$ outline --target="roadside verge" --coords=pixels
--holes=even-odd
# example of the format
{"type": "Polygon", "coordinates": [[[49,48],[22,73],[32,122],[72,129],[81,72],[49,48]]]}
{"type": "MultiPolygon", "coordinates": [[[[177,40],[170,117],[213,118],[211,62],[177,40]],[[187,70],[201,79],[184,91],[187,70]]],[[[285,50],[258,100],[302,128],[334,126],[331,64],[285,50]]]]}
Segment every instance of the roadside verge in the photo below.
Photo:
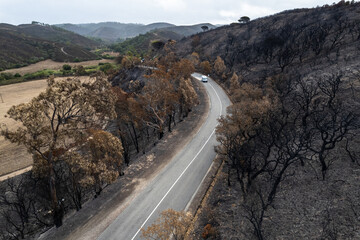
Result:
{"type": "Polygon", "coordinates": [[[181,122],[177,124],[172,133],[168,133],[161,141],[157,141],[155,146],[145,154],[139,154],[136,159],[132,160],[130,166],[124,170],[125,174],[115,183],[104,189],[102,194],[96,199],[90,201],[84,205],[83,209],[77,212],[69,213],[66,218],[63,225],[59,229],[53,228],[41,235],[39,239],[96,239],[116,218],[123,210],[135,197],[159,172],[162,168],[166,166],[177,152],[192,139],[207,118],[209,110],[209,100],[203,85],[197,81],[193,81],[199,96],[200,104],[194,109],[188,117],[181,122]]]}

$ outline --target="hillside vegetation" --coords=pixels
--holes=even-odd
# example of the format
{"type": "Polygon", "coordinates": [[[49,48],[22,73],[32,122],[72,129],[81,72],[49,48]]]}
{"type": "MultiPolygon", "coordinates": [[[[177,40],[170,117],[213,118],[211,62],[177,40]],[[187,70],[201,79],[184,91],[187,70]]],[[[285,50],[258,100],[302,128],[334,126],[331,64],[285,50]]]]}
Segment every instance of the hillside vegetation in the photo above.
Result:
{"type": "Polygon", "coordinates": [[[126,39],[135,37],[141,34],[145,34],[151,31],[156,30],[160,30],[169,31],[173,32],[182,36],[182,37],[191,35],[202,31],[201,26],[205,25],[210,29],[215,28],[215,26],[207,23],[187,26],[178,26],[168,23],[162,23],[162,22],[145,25],[141,24],[129,24],[114,22],[104,22],[100,23],[76,24],[63,24],[55,25],[62,28],[76,33],[85,36],[103,40],[105,43],[109,43],[117,41],[121,41],[126,39]]]}
{"type": "Polygon", "coordinates": [[[199,55],[198,69],[204,73],[210,73],[228,92],[234,104],[228,108],[228,114],[219,120],[220,124],[216,131],[220,144],[216,149],[224,165],[213,188],[194,234],[196,239],[360,239],[359,171],[360,99],[360,3],[341,1],[337,4],[311,9],[300,9],[288,11],[242,24],[236,23],[190,37],[177,43],[177,54],[194,60],[199,55]]]}
{"type": "Polygon", "coordinates": [[[98,45],[96,42],[74,33],[55,27],[36,24],[32,24],[15,26],[7,24],[0,24],[0,43],[1,47],[0,58],[0,69],[4,69],[20,67],[48,59],[61,62],[69,61],[92,60],[97,58],[97,56],[89,51],[91,49],[98,45]]]}
{"type": "Polygon", "coordinates": [[[75,24],[60,24],[55,26],[57,26],[84,36],[99,38],[107,42],[112,42],[120,39],[124,39],[134,37],[140,34],[144,34],[149,31],[160,28],[169,27],[174,25],[167,23],[155,23],[147,25],[141,24],[137,24],[129,23],[129,24],[114,22],[103,22],[99,23],[75,24]]]}
{"type": "Polygon", "coordinates": [[[180,40],[183,36],[171,31],[160,29],[161,30],[156,30],[149,32],[145,34],[140,34],[139,36],[126,40],[123,42],[111,45],[110,48],[119,53],[125,55],[125,54],[140,55],[151,54],[151,51],[158,50],[162,48],[168,40],[180,40]]]}

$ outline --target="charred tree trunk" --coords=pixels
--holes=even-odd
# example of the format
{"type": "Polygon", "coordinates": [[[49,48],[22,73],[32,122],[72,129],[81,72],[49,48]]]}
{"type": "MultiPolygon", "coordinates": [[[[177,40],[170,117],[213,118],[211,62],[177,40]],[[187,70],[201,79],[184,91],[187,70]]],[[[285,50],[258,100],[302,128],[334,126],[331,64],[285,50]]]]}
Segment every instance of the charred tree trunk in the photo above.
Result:
{"type": "Polygon", "coordinates": [[[321,165],[322,177],[324,181],[326,177],[326,173],[328,169],[328,165],[327,165],[324,157],[322,153],[319,153],[319,160],[321,165]]]}
{"type": "Polygon", "coordinates": [[[130,159],[129,152],[129,146],[126,140],[122,134],[120,134],[120,139],[123,147],[123,151],[124,161],[127,166],[129,166],[130,159]]]}
{"type": "MultiPolygon", "coordinates": [[[[56,180],[54,168],[53,164],[50,160],[49,168],[50,170],[49,183],[50,193],[51,197],[53,214],[53,220],[56,227],[60,227],[62,225],[62,221],[64,213],[62,208],[60,204],[57,196],[56,185],[56,180]]],[[[50,153],[49,159],[53,158],[52,157],[52,153],[50,153]]]]}
{"type": "Polygon", "coordinates": [[[172,116],[174,126],[176,126],[176,113],[174,110],[173,114],[173,118],[172,116]]]}
{"type": "Polygon", "coordinates": [[[135,127],[133,123],[131,123],[132,134],[130,130],[129,132],[133,142],[136,149],[137,153],[139,153],[139,147],[138,138],[135,127]]]}
{"type": "Polygon", "coordinates": [[[159,130],[159,140],[163,138],[164,134],[164,132],[161,128],[161,130],[159,130]]]}
{"type": "Polygon", "coordinates": [[[168,131],[171,132],[172,132],[171,127],[172,118],[172,114],[170,114],[168,115],[169,119],[168,126],[168,131]]]}

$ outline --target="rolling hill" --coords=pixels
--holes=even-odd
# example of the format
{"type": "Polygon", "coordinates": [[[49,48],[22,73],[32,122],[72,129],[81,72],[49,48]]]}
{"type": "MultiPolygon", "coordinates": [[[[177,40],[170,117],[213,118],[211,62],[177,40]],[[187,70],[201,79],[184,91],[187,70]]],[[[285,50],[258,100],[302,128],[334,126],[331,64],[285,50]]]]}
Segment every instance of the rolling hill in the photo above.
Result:
{"type": "Polygon", "coordinates": [[[106,42],[113,42],[130,38],[138,36],[140,34],[144,34],[150,31],[158,29],[164,29],[168,31],[172,31],[183,36],[188,36],[202,31],[201,26],[205,25],[209,27],[209,29],[215,28],[215,26],[210,24],[200,24],[188,26],[177,26],[172,24],[160,22],[146,25],[129,23],[129,24],[113,22],[104,22],[100,23],[76,24],[59,24],[55,26],[57,26],[84,36],[96,38],[100,38],[106,42]]]}
{"type": "Polygon", "coordinates": [[[55,26],[44,26],[36,24],[26,24],[17,26],[20,32],[33,37],[55,42],[60,43],[68,44],[69,43],[89,49],[91,49],[99,45],[94,41],[82,36],[55,26]]]}
{"type": "Polygon", "coordinates": [[[98,57],[89,51],[91,49],[96,47],[98,43],[89,39],[69,31],[53,26],[34,24],[29,24],[16,26],[8,24],[0,24],[0,46],[1,50],[0,55],[0,68],[5,69],[20,67],[46,59],[50,59],[62,62],[80,60],[90,60],[95,59],[98,57]]]}
{"type": "Polygon", "coordinates": [[[102,22],[100,23],[74,24],[61,24],[55,25],[61,28],[71,31],[84,36],[96,38],[100,38],[106,42],[112,42],[116,41],[120,39],[124,39],[134,37],[140,34],[143,34],[147,32],[155,29],[175,26],[167,23],[155,23],[146,25],[129,23],[129,24],[124,23],[112,22],[102,22]]]}

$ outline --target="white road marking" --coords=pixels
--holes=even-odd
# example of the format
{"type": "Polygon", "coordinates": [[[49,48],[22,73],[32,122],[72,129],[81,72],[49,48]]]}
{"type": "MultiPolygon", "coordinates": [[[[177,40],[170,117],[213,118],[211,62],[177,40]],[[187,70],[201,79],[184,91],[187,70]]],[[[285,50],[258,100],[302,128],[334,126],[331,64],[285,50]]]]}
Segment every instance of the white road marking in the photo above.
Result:
{"type": "Polygon", "coordinates": [[[222,102],[217,92],[214,88],[211,83],[209,83],[212,88],[217,96],[218,99],[220,103],[220,115],[219,118],[222,114],[222,102]]]}
{"type": "MultiPolygon", "coordinates": [[[[169,189],[149,215],[135,234],[131,239],[132,240],[134,240],[138,234],[160,205],[173,188],[180,179],[184,174],[197,157],[204,148],[214,134],[215,133],[215,129],[214,129],[211,134],[208,138],[204,144],[192,160],[187,166],[176,180],[169,189]]],[[[209,83],[212,88],[217,96],[218,99],[220,103],[220,115],[221,117],[222,109],[222,104],[221,100],[214,87],[209,83]]]]}
{"type": "MultiPolygon", "coordinates": [[[[191,203],[195,197],[195,196],[199,190],[204,181],[211,169],[214,163],[213,161],[208,170],[201,181],[198,187],[195,191],[192,197],[189,201],[185,208],[185,211],[187,211],[190,206],[191,203]]],[[[222,103],[221,101],[219,96],[218,96],[216,91],[210,83],[209,82],[210,86],[214,89],[214,91],[216,94],[220,102],[221,103],[222,103]]],[[[219,116],[221,116],[222,110],[222,104],[221,105],[220,112],[219,116]]]]}

